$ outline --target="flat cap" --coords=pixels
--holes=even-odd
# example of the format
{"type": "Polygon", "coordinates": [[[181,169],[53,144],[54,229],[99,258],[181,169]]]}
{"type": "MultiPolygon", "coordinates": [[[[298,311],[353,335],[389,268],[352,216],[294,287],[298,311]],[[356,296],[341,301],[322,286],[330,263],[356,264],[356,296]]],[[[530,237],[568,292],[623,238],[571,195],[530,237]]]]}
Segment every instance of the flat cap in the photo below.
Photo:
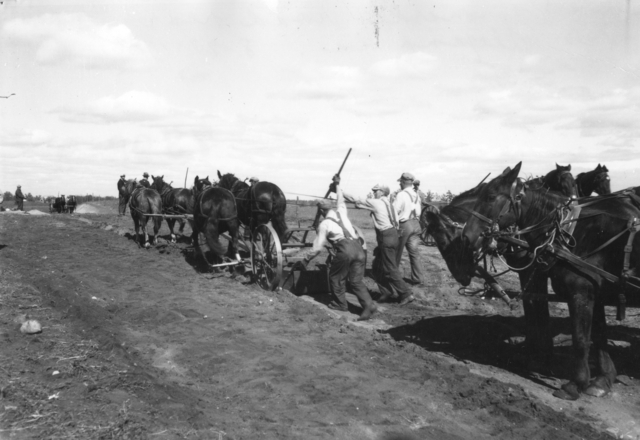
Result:
{"type": "Polygon", "coordinates": [[[420,180],[417,179],[413,181],[414,185],[420,185],[420,180]]]}
{"type": "Polygon", "coordinates": [[[144,172],[143,175],[143,177],[149,177],[149,174],[146,172],[144,172]]]}
{"type": "Polygon", "coordinates": [[[404,172],[398,180],[399,181],[403,180],[406,181],[411,181],[415,180],[415,178],[413,174],[406,172],[404,172]]]}
{"type": "Polygon", "coordinates": [[[125,174],[124,174],[119,177],[125,178],[125,174]]]}
{"type": "Polygon", "coordinates": [[[257,182],[260,180],[256,177],[250,177],[249,181],[252,182],[257,182]]]}
{"type": "Polygon", "coordinates": [[[385,185],[377,184],[372,188],[372,191],[376,191],[379,190],[383,191],[384,195],[387,196],[389,195],[390,191],[389,187],[385,185]]]}

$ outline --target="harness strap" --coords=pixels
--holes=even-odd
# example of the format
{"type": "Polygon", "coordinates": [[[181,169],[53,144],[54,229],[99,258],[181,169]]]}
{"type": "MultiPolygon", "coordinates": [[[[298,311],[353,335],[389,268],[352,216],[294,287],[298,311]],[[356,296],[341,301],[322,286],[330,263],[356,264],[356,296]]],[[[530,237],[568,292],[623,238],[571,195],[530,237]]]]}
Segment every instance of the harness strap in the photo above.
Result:
{"type": "Polygon", "coordinates": [[[341,228],[346,239],[353,240],[354,238],[352,234],[347,230],[343,223],[339,212],[336,212],[338,216],[338,220],[335,219],[327,216],[326,220],[329,220],[339,225],[341,228]]]}
{"type": "MultiPolygon", "coordinates": [[[[393,227],[397,230],[399,229],[399,224],[397,218],[395,214],[395,210],[391,209],[390,204],[389,202],[383,199],[380,201],[382,201],[386,208],[389,216],[390,221],[393,227]]],[[[371,215],[373,216],[373,212],[371,215]]]]}

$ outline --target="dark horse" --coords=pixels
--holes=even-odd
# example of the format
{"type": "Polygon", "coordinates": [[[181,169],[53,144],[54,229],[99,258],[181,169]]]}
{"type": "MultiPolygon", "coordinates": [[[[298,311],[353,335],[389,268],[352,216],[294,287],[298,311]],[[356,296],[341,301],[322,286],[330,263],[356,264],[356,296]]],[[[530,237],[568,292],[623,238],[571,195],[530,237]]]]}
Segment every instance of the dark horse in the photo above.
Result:
{"type": "MultiPolygon", "coordinates": [[[[423,210],[422,216],[427,227],[427,231],[433,238],[452,274],[460,274],[459,266],[464,260],[461,236],[463,227],[468,220],[482,190],[486,187],[487,183],[481,184],[457,196],[439,210],[433,209],[423,210]]],[[[549,312],[547,302],[526,295],[523,299],[526,332],[525,347],[530,357],[530,368],[535,369],[540,367],[545,371],[549,371],[553,344],[549,329],[549,312]],[[542,360],[542,366],[538,366],[537,361],[542,360]]],[[[518,272],[522,291],[534,291],[540,293],[547,292],[547,277],[533,277],[533,267],[518,272]]],[[[500,251],[504,254],[507,264],[512,267],[521,268],[526,267],[531,261],[530,255],[526,250],[502,245],[500,251]]],[[[571,173],[558,172],[563,174],[561,178],[547,180],[556,191],[562,192],[567,197],[574,195],[571,173]]],[[[477,263],[474,275],[484,279],[489,284],[500,290],[492,276],[477,263]]],[[[514,191],[519,194],[531,181],[524,183],[520,178],[514,191]]],[[[468,284],[465,276],[459,282],[468,284]]]]}
{"type": "MultiPolygon", "coordinates": [[[[613,282],[611,277],[637,276],[640,271],[640,234],[632,235],[631,231],[640,216],[640,198],[616,194],[592,199],[583,205],[579,213],[572,210],[570,214],[579,217],[574,221],[567,216],[566,197],[541,189],[530,189],[515,199],[510,189],[517,178],[521,166],[520,162],[514,169],[508,168],[481,191],[474,209],[475,214],[469,218],[463,230],[462,240],[466,250],[466,261],[474,262],[473,255],[482,251],[486,241],[485,234],[491,234],[494,224],[501,226],[499,216],[508,210],[514,217],[523,237],[536,256],[537,270],[546,272],[555,293],[568,303],[572,330],[573,352],[575,367],[571,380],[553,395],[570,400],[578,399],[581,392],[598,397],[609,392],[616,378],[616,370],[608,352],[606,332],[605,305],[616,303],[622,286],[613,282]],[[596,367],[595,378],[590,378],[589,353],[591,340],[595,353],[596,367]],[[634,238],[629,252],[624,254],[630,238],[634,238]],[[625,261],[629,263],[630,272],[623,272],[625,261]]],[[[472,264],[460,270],[472,273],[474,269],[472,264]]]]}
{"type": "Polygon", "coordinates": [[[127,180],[123,188],[123,194],[129,201],[129,205],[131,216],[134,222],[136,241],[138,241],[140,227],[142,228],[144,248],[150,248],[149,237],[145,228],[150,217],[152,219],[154,233],[152,239],[153,245],[157,245],[158,232],[161,226],[162,220],[162,201],[160,195],[156,190],[140,186],[135,180],[127,180]],[[154,216],[147,216],[151,214],[154,216]]]}
{"type": "MultiPolygon", "coordinates": [[[[174,188],[169,184],[164,181],[164,176],[152,176],[153,182],[152,187],[161,194],[163,212],[168,215],[193,215],[195,194],[193,190],[182,188],[174,188]]],[[[175,218],[165,218],[170,230],[171,240],[172,244],[176,242],[176,236],[174,232],[174,227],[177,220],[180,224],[179,231],[182,235],[186,222],[184,218],[177,219],[175,218]]],[[[191,219],[189,221],[193,229],[191,219]]]]}
{"type": "Polygon", "coordinates": [[[62,197],[56,197],[50,205],[50,212],[54,212],[61,213],[65,212],[66,206],[66,199],[64,195],[60,196],[62,197]]]}
{"type": "Polygon", "coordinates": [[[238,217],[240,221],[245,227],[245,231],[249,230],[251,231],[257,226],[261,224],[266,224],[270,221],[281,242],[285,242],[285,237],[287,230],[287,226],[285,221],[286,201],[284,194],[279,187],[272,183],[261,181],[251,186],[229,173],[222,175],[218,170],[219,181],[217,185],[228,190],[235,196],[238,208],[238,217]]]}
{"type": "Polygon", "coordinates": [[[610,178],[608,174],[608,170],[606,166],[602,166],[599,164],[594,170],[587,172],[578,174],[576,178],[576,182],[578,190],[578,197],[589,197],[594,191],[599,195],[606,195],[611,193],[610,184],[610,178]]]}
{"type": "Polygon", "coordinates": [[[66,211],[72,214],[76,208],[77,204],[76,197],[72,195],[71,195],[67,197],[66,204],[66,211]]]}
{"type": "Polygon", "coordinates": [[[543,187],[555,191],[560,192],[572,198],[578,198],[578,192],[575,180],[571,173],[571,165],[563,166],[556,164],[556,169],[549,172],[544,176],[532,179],[526,182],[530,188],[538,188],[543,187]]]}
{"type": "Polygon", "coordinates": [[[203,233],[207,245],[216,257],[215,263],[220,263],[225,252],[224,246],[220,243],[219,235],[227,231],[231,239],[227,248],[226,257],[240,261],[238,250],[238,243],[239,223],[235,197],[226,188],[212,187],[208,179],[200,179],[196,175],[194,182],[195,199],[193,213],[193,240],[197,255],[201,255],[207,264],[211,266],[199,244],[199,234],[203,233]]]}

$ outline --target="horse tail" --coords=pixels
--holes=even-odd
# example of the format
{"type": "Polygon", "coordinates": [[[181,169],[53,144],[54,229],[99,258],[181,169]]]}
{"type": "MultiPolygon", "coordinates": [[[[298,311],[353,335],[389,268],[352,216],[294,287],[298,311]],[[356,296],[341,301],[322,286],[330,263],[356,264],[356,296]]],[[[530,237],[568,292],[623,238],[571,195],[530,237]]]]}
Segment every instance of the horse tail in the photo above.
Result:
{"type": "Polygon", "coordinates": [[[154,230],[157,232],[161,227],[163,217],[159,216],[155,216],[158,214],[162,214],[162,203],[160,198],[153,197],[151,198],[147,195],[145,195],[148,205],[148,210],[153,214],[157,214],[152,217],[154,226],[154,230]]]}
{"type": "Polygon", "coordinates": [[[288,229],[285,218],[286,206],[286,199],[283,193],[277,187],[274,189],[278,190],[272,193],[272,213],[271,222],[281,242],[285,242],[284,241],[285,236],[288,229]]]}

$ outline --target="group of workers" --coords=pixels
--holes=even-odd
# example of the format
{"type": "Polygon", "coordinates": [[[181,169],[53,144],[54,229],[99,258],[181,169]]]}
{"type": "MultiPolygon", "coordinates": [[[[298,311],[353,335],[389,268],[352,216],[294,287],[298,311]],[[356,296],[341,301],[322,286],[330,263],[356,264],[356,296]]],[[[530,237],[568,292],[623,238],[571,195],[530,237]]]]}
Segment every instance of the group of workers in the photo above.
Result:
{"type": "Polygon", "coordinates": [[[421,212],[423,197],[418,188],[415,177],[410,173],[403,173],[399,179],[400,189],[392,194],[388,186],[377,184],[372,188],[372,197],[361,199],[345,193],[340,186],[340,177],[335,175],[329,189],[337,195],[336,208],[329,199],[321,199],[316,204],[325,218],[319,226],[312,250],[296,267],[303,270],[326,247],[331,248],[332,258],[329,272],[332,300],[327,307],[341,311],[348,311],[346,295],[347,280],[362,307],[362,312],[357,320],[368,320],[376,312],[377,307],[363,281],[365,272],[366,254],[362,245],[364,238],[358,237],[347,215],[346,201],[354,203],[356,207],[370,211],[376,233],[377,247],[374,251],[373,274],[381,295],[377,302],[387,302],[396,301],[402,306],[415,300],[410,284],[424,286],[424,277],[419,250],[421,227],[419,220],[421,212]],[[408,252],[411,268],[410,283],[406,283],[399,268],[405,247],[408,252]]]}

